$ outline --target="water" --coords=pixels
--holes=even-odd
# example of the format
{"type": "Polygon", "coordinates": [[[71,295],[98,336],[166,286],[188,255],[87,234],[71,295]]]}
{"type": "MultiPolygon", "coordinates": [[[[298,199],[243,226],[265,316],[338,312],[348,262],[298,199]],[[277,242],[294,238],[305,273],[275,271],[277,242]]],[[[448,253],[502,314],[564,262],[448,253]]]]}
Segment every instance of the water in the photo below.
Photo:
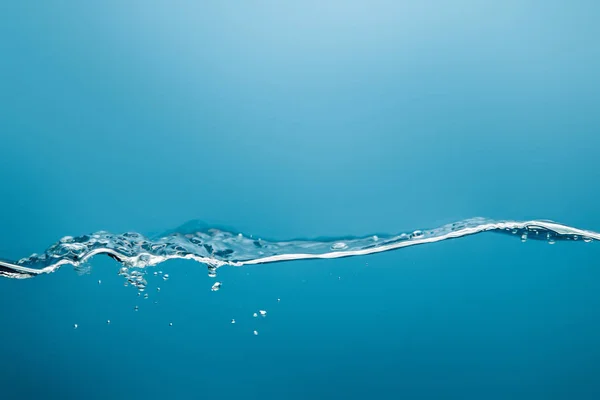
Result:
{"type": "MultiPolygon", "coordinates": [[[[70,265],[87,272],[82,266],[92,257],[99,254],[106,254],[124,265],[120,270],[120,274],[141,291],[145,290],[147,282],[140,271],[129,271],[130,267],[143,268],[159,264],[172,259],[190,259],[207,265],[210,277],[216,277],[216,269],[223,266],[238,266],[295,260],[338,258],[373,254],[415,245],[433,243],[449,239],[454,239],[489,231],[520,236],[523,243],[530,238],[554,244],[557,240],[590,242],[600,239],[600,233],[580,229],[549,221],[497,221],[481,218],[473,218],[426,231],[417,230],[396,235],[372,235],[362,238],[343,238],[318,240],[266,241],[212,228],[201,230],[196,228],[198,221],[191,221],[173,232],[169,232],[154,240],[134,232],[117,235],[103,231],[75,238],[68,235],[47,249],[42,255],[33,254],[16,262],[0,261],[0,276],[21,279],[54,272],[63,265],[70,265]]],[[[214,282],[211,291],[218,291],[222,282],[214,282]]],[[[163,280],[168,280],[170,274],[163,274],[163,280]]]]}
{"type": "Polygon", "coordinates": [[[102,2],[10,2],[0,12],[0,275],[0,358],[1,399],[308,398],[599,399],[600,302],[598,181],[600,58],[597,49],[599,7],[593,2],[504,2],[492,5],[468,0],[451,5],[434,2],[253,2],[228,6],[222,2],[102,2]]]}

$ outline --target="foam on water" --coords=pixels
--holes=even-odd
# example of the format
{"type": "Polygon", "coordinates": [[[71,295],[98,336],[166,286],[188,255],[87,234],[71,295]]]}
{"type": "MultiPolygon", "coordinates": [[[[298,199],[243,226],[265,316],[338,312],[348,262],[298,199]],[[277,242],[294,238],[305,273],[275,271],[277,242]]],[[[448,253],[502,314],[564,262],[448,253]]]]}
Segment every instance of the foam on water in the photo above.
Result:
{"type": "MultiPolygon", "coordinates": [[[[519,221],[498,221],[481,218],[473,218],[431,229],[393,235],[372,235],[356,238],[340,238],[321,240],[266,241],[219,229],[209,228],[195,229],[192,222],[153,240],[138,233],[111,234],[103,231],[79,237],[65,237],[50,247],[42,254],[33,254],[16,262],[0,261],[0,276],[8,278],[29,278],[42,274],[52,273],[64,265],[74,266],[79,271],[86,271],[85,262],[95,255],[106,254],[123,264],[120,272],[130,283],[143,290],[147,284],[139,271],[130,271],[131,268],[143,268],[156,265],[170,259],[190,259],[208,265],[209,275],[213,276],[218,268],[226,265],[235,266],[307,259],[324,259],[366,255],[488,232],[498,232],[513,235],[524,240],[543,240],[553,243],[560,240],[588,242],[600,239],[600,233],[576,228],[545,220],[519,221]]],[[[169,279],[165,273],[163,279],[169,279]]]]}

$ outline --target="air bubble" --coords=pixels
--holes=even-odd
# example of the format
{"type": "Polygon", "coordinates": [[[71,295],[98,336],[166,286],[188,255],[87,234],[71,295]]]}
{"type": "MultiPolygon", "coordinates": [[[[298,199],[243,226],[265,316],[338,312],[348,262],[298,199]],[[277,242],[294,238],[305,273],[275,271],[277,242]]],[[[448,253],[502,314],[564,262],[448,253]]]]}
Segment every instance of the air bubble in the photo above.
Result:
{"type": "Polygon", "coordinates": [[[267,313],[265,310],[259,310],[260,315],[264,317],[268,314],[267,313]]]}
{"type": "Polygon", "coordinates": [[[99,285],[103,282],[101,280],[98,280],[98,285],[99,285]]]}
{"type": "Polygon", "coordinates": [[[414,239],[418,239],[423,237],[423,232],[420,230],[416,230],[411,234],[411,238],[414,239]]]}
{"type": "Polygon", "coordinates": [[[235,324],[236,323],[235,319],[232,319],[231,322],[231,324],[235,324]]]}
{"type": "Polygon", "coordinates": [[[216,282],[212,285],[211,290],[212,291],[218,291],[220,288],[222,284],[220,283],[222,282],[216,282]]]}
{"type": "Polygon", "coordinates": [[[140,308],[136,305],[134,308],[134,311],[138,311],[139,309],[140,308]]]}
{"type": "Polygon", "coordinates": [[[521,236],[521,240],[522,242],[526,242],[528,237],[527,232],[523,233],[521,236]]]}
{"type": "Polygon", "coordinates": [[[111,320],[107,320],[106,322],[108,326],[109,325],[111,324],[111,320]]]}
{"type": "Polygon", "coordinates": [[[173,323],[171,322],[169,322],[169,326],[173,326],[173,323]]]}
{"type": "Polygon", "coordinates": [[[146,293],[146,295],[145,293],[143,297],[145,298],[143,299],[148,299],[149,297],[150,296],[146,293]]]}
{"type": "Polygon", "coordinates": [[[163,279],[163,280],[167,281],[169,278],[169,274],[164,274],[163,279]]]}
{"type": "Polygon", "coordinates": [[[253,313],[253,317],[256,317],[254,318],[258,317],[258,314],[257,313],[253,313]]]}
{"type": "Polygon", "coordinates": [[[156,291],[159,292],[160,292],[161,288],[159,287],[157,287],[156,291]]]}
{"type": "Polygon", "coordinates": [[[75,323],[73,326],[74,329],[77,329],[78,328],[78,324],[75,323]]]}
{"type": "Polygon", "coordinates": [[[341,242],[340,242],[333,244],[331,247],[332,250],[342,250],[347,248],[348,247],[345,243],[341,242]]]}
{"type": "Polygon", "coordinates": [[[589,243],[593,241],[593,239],[588,237],[583,237],[583,241],[586,243],[589,243]]]}
{"type": "Polygon", "coordinates": [[[254,330],[253,333],[255,336],[258,335],[258,331],[254,330]]]}

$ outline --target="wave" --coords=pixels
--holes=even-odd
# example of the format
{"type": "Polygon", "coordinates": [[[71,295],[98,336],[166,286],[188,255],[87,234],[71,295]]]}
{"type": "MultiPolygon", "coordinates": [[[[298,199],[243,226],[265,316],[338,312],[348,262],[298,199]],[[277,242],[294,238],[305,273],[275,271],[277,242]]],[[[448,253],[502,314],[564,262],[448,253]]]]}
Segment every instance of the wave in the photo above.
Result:
{"type": "Polygon", "coordinates": [[[561,240],[589,242],[600,239],[600,233],[581,229],[546,220],[516,221],[498,221],[482,218],[473,218],[431,229],[393,235],[375,235],[315,240],[271,241],[253,238],[218,228],[208,228],[193,221],[155,238],[150,238],[135,232],[116,234],[103,231],[78,237],[65,237],[50,247],[42,254],[34,254],[15,262],[0,260],[0,277],[22,279],[55,272],[64,265],[70,265],[76,268],[84,268],[86,262],[92,257],[99,254],[108,255],[122,264],[122,274],[130,276],[129,269],[153,266],[171,259],[190,259],[207,265],[210,275],[214,275],[220,266],[236,266],[308,259],[326,259],[366,255],[463,237],[486,232],[497,232],[519,237],[523,239],[545,240],[551,243],[561,240]]]}

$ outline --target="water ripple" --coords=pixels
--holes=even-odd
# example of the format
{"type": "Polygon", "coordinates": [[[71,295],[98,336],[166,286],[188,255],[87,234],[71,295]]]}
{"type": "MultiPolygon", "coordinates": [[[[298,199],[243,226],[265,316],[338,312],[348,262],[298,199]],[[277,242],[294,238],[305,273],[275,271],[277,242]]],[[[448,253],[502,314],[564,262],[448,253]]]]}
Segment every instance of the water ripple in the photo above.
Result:
{"type": "Polygon", "coordinates": [[[92,257],[98,254],[105,254],[115,259],[123,265],[121,273],[127,276],[130,283],[141,288],[147,284],[141,277],[129,272],[129,268],[143,268],[156,265],[170,259],[190,259],[207,265],[212,277],[220,266],[237,266],[306,259],[324,259],[366,255],[488,232],[498,232],[513,235],[524,240],[545,240],[552,244],[557,241],[576,241],[589,242],[600,239],[600,233],[581,229],[546,220],[518,221],[498,221],[482,218],[473,218],[431,229],[393,235],[372,235],[356,238],[339,238],[320,240],[269,241],[245,236],[241,234],[214,228],[199,227],[192,222],[157,238],[150,238],[135,232],[116,234],[103,231],[79,237],[65,237],[51,246],[42,254],[33,254],[16,262],[0,261],[0,276],[8,278],[27,278],[54,272],[64,265],[70,265],[79,268],[92,257]]]}

